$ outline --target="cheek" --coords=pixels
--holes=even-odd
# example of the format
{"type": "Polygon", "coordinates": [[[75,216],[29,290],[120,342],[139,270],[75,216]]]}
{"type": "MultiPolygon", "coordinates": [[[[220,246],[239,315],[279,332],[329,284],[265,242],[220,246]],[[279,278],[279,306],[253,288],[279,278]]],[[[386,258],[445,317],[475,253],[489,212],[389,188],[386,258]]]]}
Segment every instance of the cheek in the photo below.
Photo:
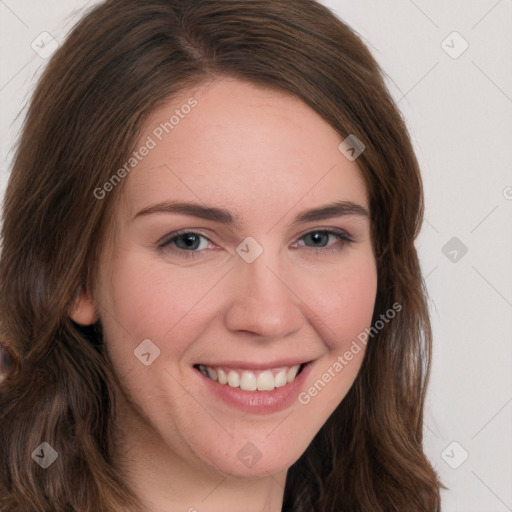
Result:
{"type": "Polygon", "coordinates": [[[371,325],[377,290],[377,272],[373,256],[360,255],[337,273],[332,273],[323,291],[311,299],[315,312],[319,315],[314,324],[316,329],[321,335],[326,348],[324,356],[318,361],[303,390],[298,397],[298,401],[304,413],[316,419],[311,426],[310,434],[314,435],[347,394],[360,370],[367,344],[361,342],[362,336],[371,325]]]}
{"type": "MultiPolygon", "coordinates": [[[[155,367],[172,368],[173,372],[181,374],[183,361],[194,342],[207,327],[218,306],[213,299],[215,288],[227,270],[221,266],[213,268],[206,265],[187,268],[178,268],[155,261],[148,262],[148,256],[141,251],[131,251],[125,253],[114,262],[110,276],[105,275],[103,281],[106,285],[100,298],[100,303],[105,306],[101,319],[110,358],[119,376],[127,379],[126,388],[155,389],[157,377],[155,367]],[[150,340],[149,348],[159,357],[148,367],[144,367],[136,353],[145,354],[148,343],[144,340],[150,340]],[[150,373],[144,371],[151,367],[150,373]]],[[[169,376],[165,372],[161,376],[163,389],[168,389],[169,376]]]]}
{"type": "Polygon", "coordinates": [[[359,254],[354,256],[346,265],[340,266],[340,270],[336,272],[330,272],[323,281],[323,286],[316,285],[317,293],[313,294],[309,293],[310,297],[311,308],[318,318],[315,324],[329,350],[338,352],[346,350],[354,339],[371,324],[377,290],[377,274],[375,262],[373,256],[369,254],[359,254]]]}
{"type": "Polygon", "coordinates": [[[182,269],[166,266],[159,262],[148,264],[147,255],[134,251],[117,260],[110,281],[110,293],[105,300],[113,314],[106,319],[110,324],[113,319],[117,324],[116,329],[120,328],[135,341],[147,338],[158,340],[165,338],[173,329],[177,328],[183,319],[195,315],[195,307],[214,285],[217,273],[213,272],[206,273],[190,269],[186,272],[182,269]]]}

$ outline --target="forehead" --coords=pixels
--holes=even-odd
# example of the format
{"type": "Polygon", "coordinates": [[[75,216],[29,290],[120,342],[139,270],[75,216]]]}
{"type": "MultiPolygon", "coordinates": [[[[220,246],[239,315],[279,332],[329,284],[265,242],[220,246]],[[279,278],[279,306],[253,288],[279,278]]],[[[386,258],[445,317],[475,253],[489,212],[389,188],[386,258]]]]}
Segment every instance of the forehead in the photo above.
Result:
{"type": "Polygon", "coordinates": [[[182,93],[155,110],[146,122],[135,148],[150,147],[131,172],[123,194],[130,213],[154,203],[171,199],[200,201],[234,207],[238,211],[256,215],[292,208],[297,203],[304,205],[340,200],[350,200],[366,205],[366,191],[361,173],[356,163],[345,158],[338,149],[341,139],[340,135],[313,110],[295,96],[232,79],[221,79],[182,93]]]}

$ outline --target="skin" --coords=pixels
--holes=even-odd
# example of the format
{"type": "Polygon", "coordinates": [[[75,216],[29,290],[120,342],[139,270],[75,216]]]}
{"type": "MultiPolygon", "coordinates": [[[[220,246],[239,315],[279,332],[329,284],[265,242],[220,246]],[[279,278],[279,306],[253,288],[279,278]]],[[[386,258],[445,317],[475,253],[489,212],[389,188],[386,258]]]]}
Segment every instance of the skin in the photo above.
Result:
{"type": "Polygon", "coordinates": [[[351,201],[368,209],[367,193],[360,169],[337,149],[342,139],[319,115],[294,96],[231,79],[221,78],[181,94],[152,113],[136,146],[140,147],[154,129],[193,95],[199,104],[175,126],[126,178],[107,245],[104,249],[95,292],[83,291],[70,315],[82,325],[101,319],[107,349],[121,384],[117,430],[118,464],[145,505],[153,512],[281,511],[287,470],[301,455],[354,382],[363,358],[365,346],[306,406],[295,399],[290,407],[267,415],[246,413],[211,396],[193,364],[228,359],[265,362],[294,355],[313,364],[301,391],[309,389],[348,349],[359,333],[371,324],[377,287],[376,267],[367,216],[351,215],[291,225],[298,213],[339,200],[351,201]],[[141,209],[169,200],[192,201],[225,208],[241,217],[241,228],[176,213],[155,213],[134,218],[141,209]],[[181,228],[203,235],[195,257],[186,259],[183,241],[159,249],[157,241],[181,228]],[[146,338],[158,347],[161,355],[147,367],[134,356],[134,349],[146,338]],[[247,236],[253,237],[264,250],[252,263],[245,262],[235,250],[247,236]],[[252,468],[242,464],[236,454],[249,441],[257,447],[262,457],[252,468]],[[344,230],[354,240],[348,244],[328,234],[315,241],[305,234],[327,229],[344,230]]]}

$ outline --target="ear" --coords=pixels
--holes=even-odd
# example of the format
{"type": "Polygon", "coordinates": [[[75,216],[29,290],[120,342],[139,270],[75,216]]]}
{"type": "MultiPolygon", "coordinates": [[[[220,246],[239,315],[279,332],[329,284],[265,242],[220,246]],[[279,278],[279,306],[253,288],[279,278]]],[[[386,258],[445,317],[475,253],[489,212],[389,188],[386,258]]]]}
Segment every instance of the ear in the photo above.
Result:
{"type": "Polygon", "coordinates": [[[69,312],[69,315],[73,321],[81,325],[90,325],[94,323],[98,320],[98,316],[96,308],[96,302],[85,289],[80,288],[77,293],[69,312]]]}

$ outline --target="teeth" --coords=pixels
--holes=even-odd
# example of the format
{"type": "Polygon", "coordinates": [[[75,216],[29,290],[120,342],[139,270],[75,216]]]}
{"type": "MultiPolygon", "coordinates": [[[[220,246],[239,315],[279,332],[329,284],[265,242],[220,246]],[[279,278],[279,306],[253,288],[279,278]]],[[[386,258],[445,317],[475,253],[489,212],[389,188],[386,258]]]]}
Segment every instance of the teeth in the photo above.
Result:
{"type": "Polygon", "coordinates": [[[248,391],[255,391],[257,388],[257,381],[256,377],[253,372],[248,371],[244,371],[240,380],[240,389],[242,389],[248,391]]]}
{"type": "Polygon", "coordinates": [[[287,384],[287,374],[285,370],[280,370],[274,378],[275,383],[275,387],[281,387],[287,384]]]}
{"type": "Polygon", "coordinates": [[[292,367],[272,370],[270,369],[259,372],[255,372],[247,370],[240,371],[230,370],[227,372],[221,368],[213,368],[200,365],[199,369],[202,373],[220,384],[229,385],[230,387],[239,388],[246,391],[270,391],[276,388],[282,387],[291,382],[296,378],[300,365],[296,365],[292,367]]]}
{"type": "Polygon", "coordinates": [[[299,367],[298,365],[291,367],[287,374],[287,381],[288,383],[292,382],[295,378],[297,374],[299,367]]]}
{"type": "Polygon", "coordinates": [[[217,371],[218,381],[220,384],[227,384],[228,380],[228,378],[226,374],[222,369],[218,369],[217,371]]]}
{"type": "Polygon", "coordinates": [[[257,379],[257,389],[261,391],[264,390],[274,390],[275,386],[274,376],[270,370],[266,370],[259,375],[257,379]]]}
{"type": "Polygon", "coordinates": [[[228,382],[229,386],[234,387],[239,387],[240,383],[240,378],[238,373],[232,370],[228,373],[228,382]]]}
{"type": "Polygon", "coordinates": [[[217,381],[218,377],[217,371],[214,369],[207,367],[207,371],[208,375],[212,380],[217,381]]]}

